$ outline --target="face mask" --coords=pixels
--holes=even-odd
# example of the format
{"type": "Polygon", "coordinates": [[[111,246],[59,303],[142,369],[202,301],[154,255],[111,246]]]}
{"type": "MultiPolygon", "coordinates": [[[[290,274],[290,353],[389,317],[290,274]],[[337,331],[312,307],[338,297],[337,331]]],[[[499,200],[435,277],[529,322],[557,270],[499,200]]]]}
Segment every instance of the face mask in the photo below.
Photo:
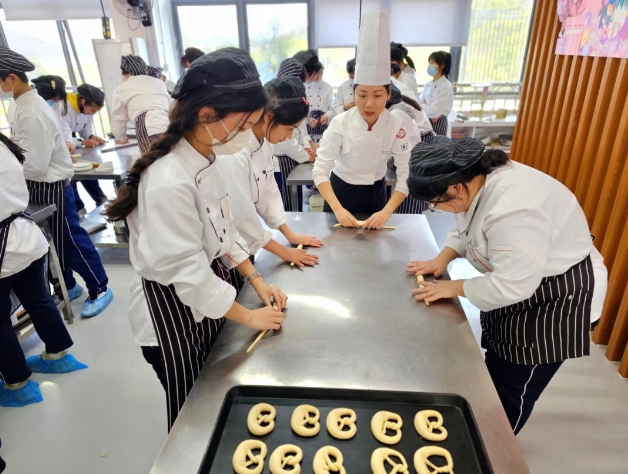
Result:
{"type": "Polygon", "coordinates": [[[239,128],[229,131],[222,121],[220,121],[228,136],[223,140],[224,144],[213,136],[206,124],[205,127],[212,140],[212,147],[214,155],[231,155],[237,153],[247,146],[250,138],[251,129],[250,129],[241,133],[239,128]]]}
{"type": "Polygon", "coordinates": [[[431,64],[429,64],[427,70],[428,75],[432,76],[433,78],[437,73],[437,69],[435,65],[431,64]]]}
{"type": "Polygon", "coordinates": [[[46,102],[50,107],[54,108],[54,107],[56,103],[56,101],[52,100],[46,100],[46,102]]]}
{"type": "Polygon", "coordinates": [[[0,86],[0,90],[2,93],[2,97],[6,99],[12,99],[14,94],[13,92],[15,85],[14,83],[13,86],[10,91],[6,92],[4,90],[2,86],[4,86],[5,83],[6,85],[6,81],[0,86]]]}

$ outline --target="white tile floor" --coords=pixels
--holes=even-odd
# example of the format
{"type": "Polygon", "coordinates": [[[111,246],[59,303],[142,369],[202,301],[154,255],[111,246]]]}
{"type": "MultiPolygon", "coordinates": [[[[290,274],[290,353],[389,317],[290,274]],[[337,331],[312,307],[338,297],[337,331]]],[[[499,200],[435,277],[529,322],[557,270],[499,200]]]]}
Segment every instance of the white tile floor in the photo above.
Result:
{"type": "MultiPolygon", "coordinates": [[[[115,297],[114,302],[106,312],[91,320],[78,320],[68,328],[76,344],[72,352],[80,360],[90,365],[90,369],[66,375],[33,375],[41,384],[45,402],[18,409],[0,408],[0,437],[3,443],[0,454],[8,463],[7,474],[61,473],[66,474],[143,474],[148,472],[166,437],[165,396],[150,366],[144,362],[140,350],[133,340],[127,317],[128,287],[132,271],[125,251],[104,251],[103,257],[115,297]]],[[[518,438],[532,474],[627,474],[628,468],[628,384],[617,374],[617,366],[604,359],[604,347],[593,347],[592,356],[566,362],[541,398],[530,420],[518,438]]],[[[34,334],[23,345],[26,355],[41,353],[44,345],[34,334]]],[[[479,334],[479,315],[471,309],[468,313],[475,334],[479,334]]],[[[81,303],[75,300],[74,311],[79,315],[81,303]]]]}

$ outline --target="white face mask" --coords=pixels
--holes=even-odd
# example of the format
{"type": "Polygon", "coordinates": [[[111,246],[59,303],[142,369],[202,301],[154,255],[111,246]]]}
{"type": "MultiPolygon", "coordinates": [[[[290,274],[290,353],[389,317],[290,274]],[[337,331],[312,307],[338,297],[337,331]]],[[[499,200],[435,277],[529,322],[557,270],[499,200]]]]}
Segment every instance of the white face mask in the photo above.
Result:
{"type": "Polygon", "coordinates": [[[224,143],[213,137],[213,136],[206,124],[205,127],[212,140],[212,146],[213,152],[216,156],[221,155],[231,155],[239,152],[248,145],[250,138],[250,133],[252,133],[252,129],[241,132],[239,128],[229,131],[222,121],[220,121],[228,136],[224,139],[224,143]]]}
{"type": "Polygon", "coordinates": [[[5,99],[12,99],[14,95],[14,90],[15,84],[14,82],[13,86],[10,91],[6,92],[4,91],[3,86],[7,83],[5,82],[7,81],[3,82],[2,86],[0,86],[0,90],[2,94],[1,97],[5,99]]]}

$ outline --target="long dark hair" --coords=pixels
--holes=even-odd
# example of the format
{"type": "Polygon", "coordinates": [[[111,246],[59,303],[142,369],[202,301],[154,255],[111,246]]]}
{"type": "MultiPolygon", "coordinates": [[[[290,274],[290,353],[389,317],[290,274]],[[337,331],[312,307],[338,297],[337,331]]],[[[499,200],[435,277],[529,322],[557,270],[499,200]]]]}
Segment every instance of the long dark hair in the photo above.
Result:
{"type": "Polygon", "coordinates": [[[412,69],[416,70],[415,64],[412,59],[408,54],[408,50],[400,43],[391,42],[391,59],[401,64],[405,61],[412,69]]]}
{"type": "Polygon", "coordinates": [[[39,95],[45,100],[60,100],[63,104],[63,115],[67,115],[67,94],[65,88],[65,80],[59,76],[51,75],[44,75],[31,80],[39,95]]]}
{"type": "MultiPolygon", "coordinates": [[[[122,221],[137,207],[139,182],[143,172],[156,161],[171,152],[172,148],[183,138],[185,133],[191,131],[198,125],[216,122],[231,114],[246,112],[251,113],[262,108],[266,105],[266,95],[261,87],[256,87],[250,90],[238,91],[215,88],[200,87],[190,92],[176,101],[170,112],[170,124],[163,134],[134,164],[125,180],[125,184],[118,188],[118,197],[107,205],[103,213],[109,221],[122,221]],[[199,118],[199,112],[204,107],[212,107],[216,113],[211,117],[199,118]]],[[[242,122],[246,121],[248,115],[242,122]]]]}
{"type": "Polygon", "coordinates": [[[22,154],[26,151],[22,149],[9,138],[0,131],[0,142],[6,146],[9,150],[16,158],[20,164],[23,164],[25,160],[24,154],[22,154]]]}
{"type": "Polygon", "coordinates": [[[441,71],[443,75],[448,79],[451,73],[452,63],[452,57],[449,52],[441,51],[437,51],[430,54],[428,61],[433,61],[437,63],[442,68],[441,71]]]}
{"type": "Polygon", "coordinates": [[[308,115],[309,107],[305,98],[305,89],[302,82],[297,78],[293,77],[279,77],[268,82],[264,86],[268,99],[265,109],[264,114],[272,113],[272,117],[269,124],[266,136],[268,137],[273,129],[279,125],[293,125],[301,121],[308,115]]]}
{"type": "Polygon", "coordinates": [[[447,195],[448,187],[454,185],[461,184],[467,189],[467,184],[477,176],[482,175],[486,176],[496,169],[506,165],[510,161],[507,155],[501,150],[487,150],[475,164],[466,169],[462,170],[447,178],[426,184],[417,182],[413,179],[412,174],[408,177],[407,182],[410,194],[416,199],[423,201],[434,202],[447,202],[453,198],[447,195]]]}

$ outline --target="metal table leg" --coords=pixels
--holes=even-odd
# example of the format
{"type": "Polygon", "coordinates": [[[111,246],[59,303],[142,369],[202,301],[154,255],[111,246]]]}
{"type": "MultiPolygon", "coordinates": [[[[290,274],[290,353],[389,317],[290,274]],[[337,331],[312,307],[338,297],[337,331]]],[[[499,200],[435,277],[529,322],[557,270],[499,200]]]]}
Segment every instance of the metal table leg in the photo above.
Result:
{"type": "Polygon", "coordinates": [[[291,210],[294,212],[298,212],[299,208],[298,189],[298,185],[290,185],[291,199],[291,210]]]}
{"type": "Polygon", "coordinates": [[[49,265],[54,287],[58,297],[60,289],[62,304],[63,302],[61,309],[63,313],[64,317],[68,324],[72,324],[74,317],[62,272],[57,252],[51,234],[47,218],[40,223],[40,224],[43,231],[50,246],[49,251],[50,265],[49,265]]]}

